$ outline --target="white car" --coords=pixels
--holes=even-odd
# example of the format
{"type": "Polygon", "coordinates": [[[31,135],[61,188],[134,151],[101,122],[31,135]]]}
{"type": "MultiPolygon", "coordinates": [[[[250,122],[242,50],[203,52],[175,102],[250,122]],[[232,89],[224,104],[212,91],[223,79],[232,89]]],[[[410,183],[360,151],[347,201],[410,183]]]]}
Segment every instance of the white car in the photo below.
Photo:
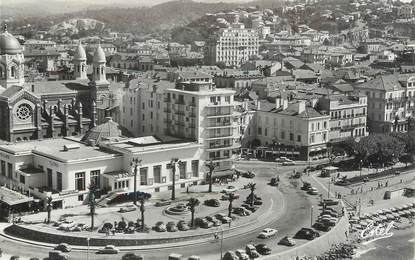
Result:
{"type": "Polygon", "coordinates": [[[240,249],[239,249],[235,251],[235,253],[239,258],[241,260],[249,260],[249,256],[248,255],[245,251],[246,250],[240,249]]]}
{"type": "Polygon", "coordinates": [[[308,191],[308,194],[313,195],[317,195],[318,194],[318,190],[314,187],[310,187],[308,191]]]}
{"type": "Polygon", "coordinates": [[[230,185],[228,186],[221,191],[223,193],[232,193],[237,191],[237,188],[234,186],[230,185]]]}
{"type": "Polygon", "coordinates": [[[258,236],[258,238],[268,238],[276,235],[278,231],[275,229],[269,228],[265,228],[258,236]]]}
{"type": "Polygon", "coordinates": [[[293,162],[293,160],[289,159],[286,157],[280,157],[274,160],[277,162],[283,163],[286,162],[293,162]]]}
{"type": "Polygon", "coordinates": [[[291,162],[283,162],[282,165],[285,166],[290,166],[295,165],[295,162],[293,161],[289,161],[291,162]]]}

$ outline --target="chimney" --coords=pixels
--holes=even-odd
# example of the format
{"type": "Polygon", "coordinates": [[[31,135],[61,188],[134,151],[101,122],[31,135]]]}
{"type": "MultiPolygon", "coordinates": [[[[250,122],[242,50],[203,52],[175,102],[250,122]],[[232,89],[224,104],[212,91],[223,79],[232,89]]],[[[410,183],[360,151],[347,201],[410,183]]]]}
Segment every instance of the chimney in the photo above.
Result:
{"type": "Polygon", "coordinates": [[[261,100],[258,100],[257,103],[257,110],[260,110],[261,108],[261,100]]]}
{"type": "Polygon", "coordinates": [[[279,97],[277,97],[275,101],[276,107],[276,109],[280,109],[281,107],[281,98],[279,97]]]}
{"type": "Polygon", "coordinates": [[[298,112],[299,114],[305,111],[305,101],[299,101],[298,104],[298,112]]]}
{"type": "Polygon", "coordinates": [[[283,98],[281,102],[282,102],[282,109],[284,110],[288,108],[288,100],[285,98],[283,98]]]}
{"type": "Polygon", "coordinates": [[[33,83],[31,86],[31,91],[34,92],[35,90],[35,85],[33,83]]]}

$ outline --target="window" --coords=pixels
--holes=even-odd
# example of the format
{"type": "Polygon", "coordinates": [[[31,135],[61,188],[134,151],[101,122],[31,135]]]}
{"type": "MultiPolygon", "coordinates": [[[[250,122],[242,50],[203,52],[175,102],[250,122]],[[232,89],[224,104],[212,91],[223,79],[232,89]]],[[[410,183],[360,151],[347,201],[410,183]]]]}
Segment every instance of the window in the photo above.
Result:
{"type": "Polygon", "coordinates": [[[16,74],[16,70],[15,66],[12,66],[11,69],[11,78],[15,78],[16,74]]]}
{"type": "Polygon", "coordinates": [[[327,129],[327,121],[324,121],[323,125],[324,129],[327,129]]]}
{"type": "Polygon", "coordinates": [[[8,168],[8,177],[11,178],[13,177],[12,173],[13,171],[13,167],[11,163],[6,164],[9,166],[7,166],[8,168]]]}
{"type": "Polygon", "coordinates": [[[158,166],[154,166],[153,169],[154,183],[161,183],[161,165],[156,165],[158,166]]]}
{"type": "Polygon", "coordinates": [[[199,175],[199,161],[197,160],[192,160],[191,164],[193,165],[191,166],[192,168],[193,177],[198,177],[199,175]]]}
{"type": "Polygon", "coordinates": [[[264,130],[264,135],[267,136],[268,132],[266,127],[264,130]]]}
{"type": "Polygon", "coordinates": [[[144,111],[145,107],[145,102],[143,102],[142,104],[142,108],[144,111]]]}
{"type": "Polygon", "coordinates": [[[301,135],[297,135],[297,142],[301,142],[301,135]]]}
{"type": "Polygon", "coordinates": [[[80,195],[78,195],[78,201],[83,201],[84,199],[84,195],[82,194],[80,195]]]}
{"type": "Polygon", "coordinates": [[[258,135],[262,135],[262,128],[260,127],[258,127],[258,135]]]}
{"type": "Polygon", "coordinates": [[[62,173],[60,172],[55,173],[57,174],[57,189],[58,191],[62,191],[62,173]]]}
{"type": "Polygon", "coordinates": [[[79,173],[75,173],[75,189],[79,191],[81,191],[85,190],[85,172],[77,172],[79,173]]]}
{"type": "Polygon", "coordinates": [[[140,168],[140,185],[147,185],[147,180],[148,168],[146,167],[142,167],[144,168],[140,168]]]}
{"type": "Polygon", "coordinates": [[[186,172],[187,166],[187,162],[183,162],[179,164],[180,178],[181,179],[186,179],[186,172]]]}
{"type": "Polygon", "coordinates": [[[314,143],[315,141],[315,135],[313,134],[311,134],[310,139],[310,143],[314,143]]]}
{"type": "Polygon", "coordinates": [[[0,171],[1,175],[6,176],[6,170],[5,161],[1,160],[0,165],[1,165],[0,167],[0,171]]]}
{"type": "Polygon", "coordinates": [[[99,188],[100,186],[100,170],[94,170],[90,172],[90,183],[95,185],[95,187],[99,188]]]}
{"type": "Polygon", "coordinates": [[[47,168],[47,184],[49,188],[52,188],[53,186],[53,174],[52,169],[47,168]]]}
{"type": "Polygon", "coordinates": [[[294,141],[294,134],[292,133],[290,133],[290,141],[294,141]]]}
{"type": "Polygon", "coordinates": [[[311,123],[311,130],[314,131],[314,123],[311,123]]]}
{"type": "Polygon", "coordinates": [[[285,131],[281,131],[281,139],[285,139],[285,131]]]}
{"type": "Polygon", "coordinates": [[[20,183],[25,184],[25,176],[24,175],[20,175],[20,183]]]}
{"type": "Polygon", "coordinates": [[[145,114],[142,114],[142,119],[144,122],[145,118],[145,114]]]}

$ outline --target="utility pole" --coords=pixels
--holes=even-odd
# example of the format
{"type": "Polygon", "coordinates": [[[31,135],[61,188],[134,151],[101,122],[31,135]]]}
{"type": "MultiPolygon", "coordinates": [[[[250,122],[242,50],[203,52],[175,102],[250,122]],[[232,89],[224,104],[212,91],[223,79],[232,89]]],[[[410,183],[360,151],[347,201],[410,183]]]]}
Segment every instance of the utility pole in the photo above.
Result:
{"type": "Polygon", "coordinates": [[[176,179],[175,181],[176,173],[176,165],[178,162],[179,166],[182,162],[176,157],[174,157],[173,159],[172,157],[170,164],[172,171],[173,174],[172,179],[172,189],[171,200],[175,200],[175,191],[176,179]]]}
{"type": "Polygon", "coordinates": [[[312,227],[313,223],[313,206],[311,206],[311,211],[310,218],[311,222],[310,222],[312,227]]]}
{"type": "Polygon", "coordinates": [[[328,187],[327,198],[330,198],[330,194],[331,182],[331,178],[328,183],[328,187]]]}
{"type": "Polygon", "coordinates": [[[141,164],[142,160],[137,158],[133,158],[130,164],[133,168],[134,166],[134,205],[138,206],[137,205],[137,199],[138,201],[137,194],[137,181],[138,167],[142,165],[141,164]]]}

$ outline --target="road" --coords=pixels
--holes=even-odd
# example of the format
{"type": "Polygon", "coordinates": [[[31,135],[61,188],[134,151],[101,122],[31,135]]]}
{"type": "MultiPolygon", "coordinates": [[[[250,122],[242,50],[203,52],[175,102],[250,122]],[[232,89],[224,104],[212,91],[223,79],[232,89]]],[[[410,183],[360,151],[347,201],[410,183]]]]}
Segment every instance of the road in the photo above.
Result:
{"type": "MultiPolygon", "coordinates": [[[[283,250],[287,248],[277,245],[277,241],[281,238],[287,235],[292,235],[296,233],[301,226],[310,226],[310,212],[311,202],[308,196],[304,192],[299,189],[297,181],[288,179],[288,176],[295,167],[278,167],[282,183],[279,187],[286,199],[284,204],[285,210],[277,220],[271,222],[270,227],[278,229],[279,232],[276,238],[264,241],[257,238],[256,237],[263,227],[250,231],[249,233],[227,239],[226,236],[223,242],[223,252],[240,248],[244,248],[247,243],[265,243],[272,248],[274,252],[283,250]]],[[[179,248],[174,248],[155,250],[142,250],[135,252],[150,260],[167,259],[168,255],[173,252],[182,254],[186,257],[192,255],[199,255],[203,259],[220,259],[220,243],[213,240],[213,237],[211,242],[196,245],[182,246],[179,248]]],[[[3,251],[10,255],[19,255],[25,257],[35,257],[42,258],[46,257],[50,248],[41,247],[33,245],[24,244],[1,237],[0,243],[3,251]]],[[[241,169],[249,169],[254,171],[257,175],[254,180],[257,184],[257,194],[272,193],[275,188],[267,185],[269,179],[275,175],[276,169],[269,165],[262,165],[244,164],[237,167],[241,169]]],[[[92,250],[89,255],[89,259],[120,259],[122,254],[117,257],[109,255],[97,255],[92,250]]],[[[73,251],[69,254],[71,259],[86,259],[86,251],[73,251]]]]}

